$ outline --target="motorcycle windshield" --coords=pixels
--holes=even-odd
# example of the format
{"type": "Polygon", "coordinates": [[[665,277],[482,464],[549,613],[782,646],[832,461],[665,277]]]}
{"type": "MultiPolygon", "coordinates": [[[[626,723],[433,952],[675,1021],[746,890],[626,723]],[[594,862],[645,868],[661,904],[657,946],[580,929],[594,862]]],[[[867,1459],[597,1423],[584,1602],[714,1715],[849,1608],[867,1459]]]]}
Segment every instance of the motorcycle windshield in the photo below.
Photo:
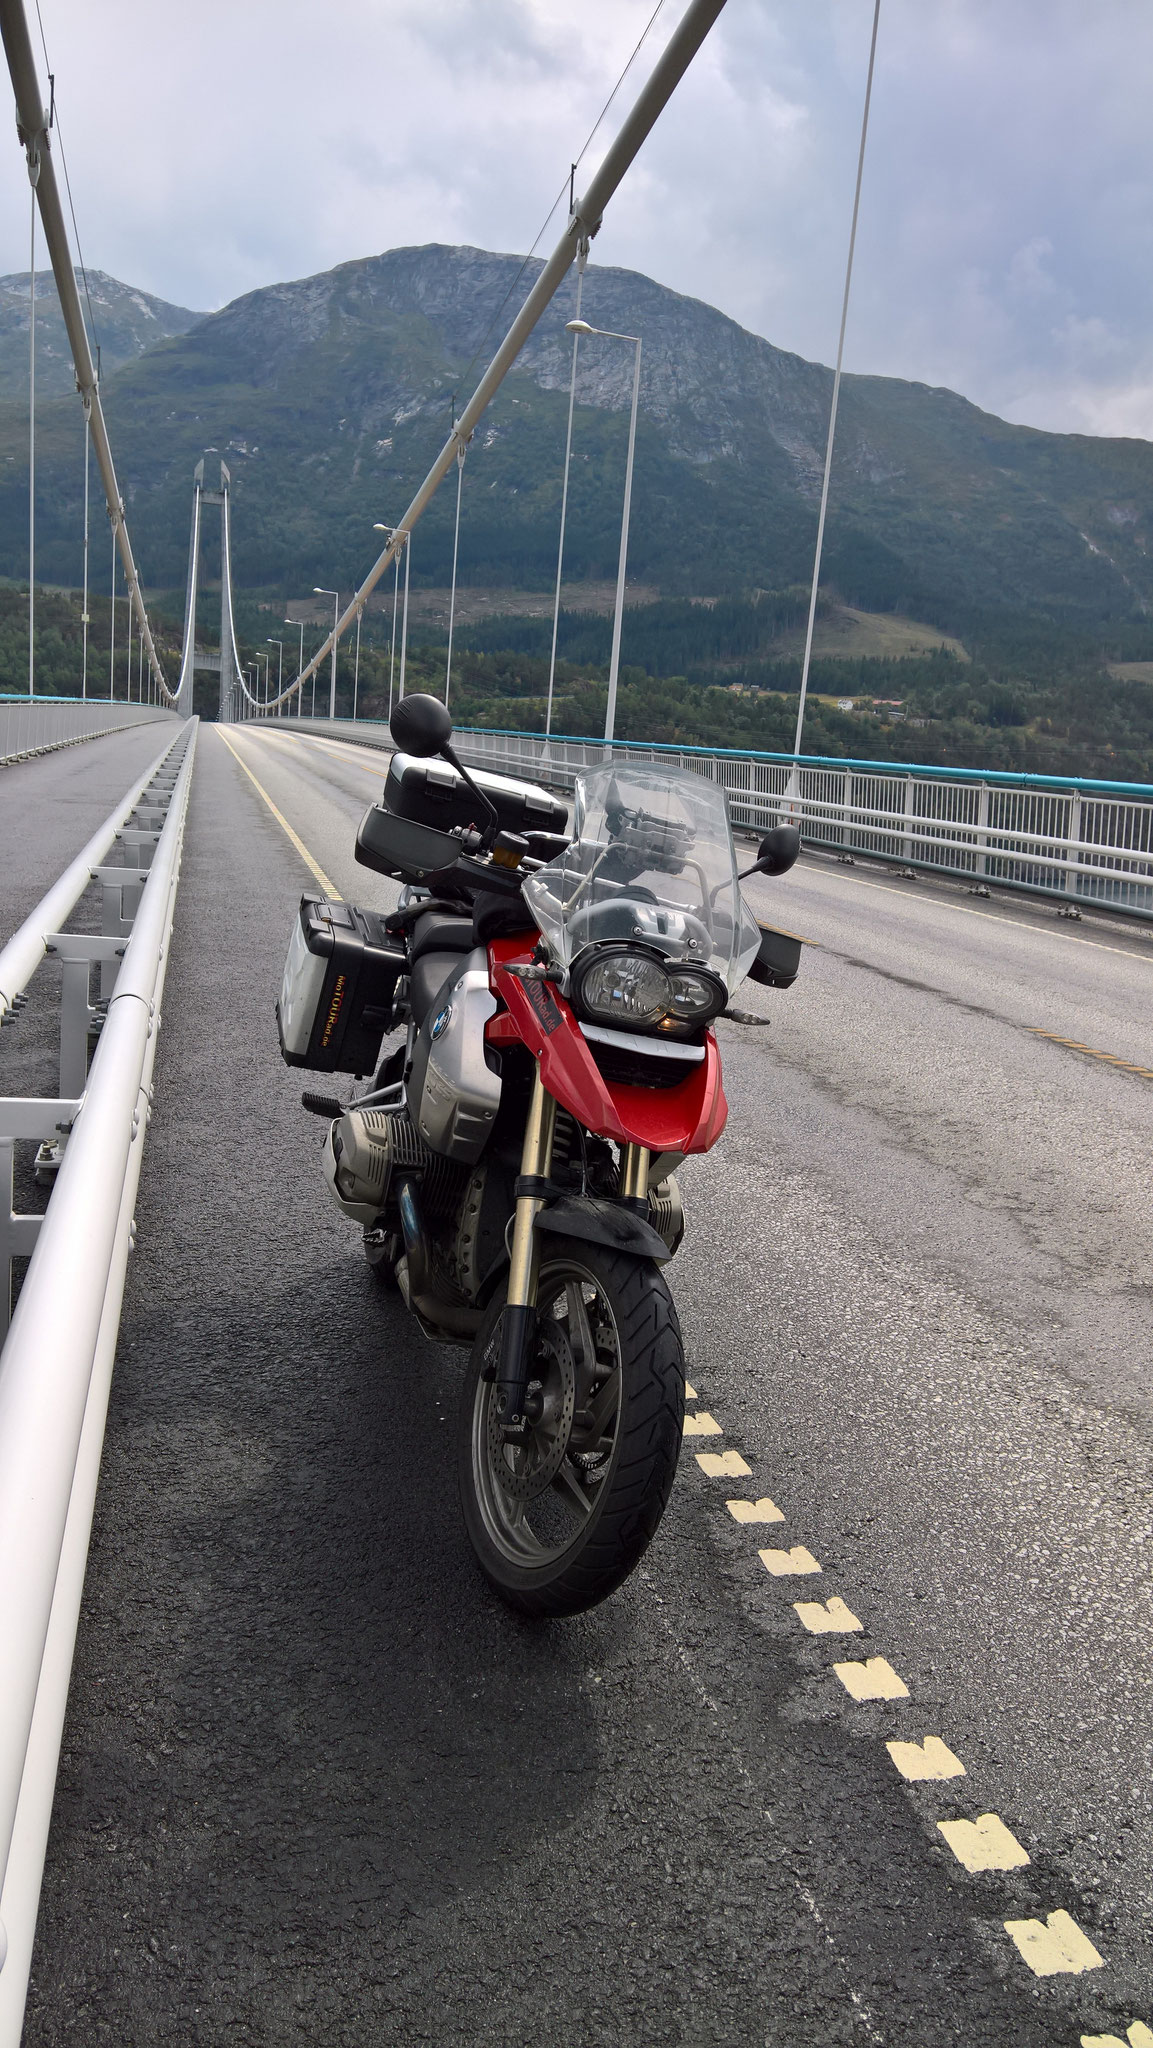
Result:
{"type": "Polygon", "coordinates": [[[735,851],[723,794],[715,785],[691,773],[614,764],[578,777],[575,788],[575,838],[564,854],[524,880],[524,895],[553,955],[565,968],[591,944],[645,945],[672,962],[706,968],[722,978],[731,995],[744,978],[758,948],[760,932],[744,901],[737,880],[735,851]]]}

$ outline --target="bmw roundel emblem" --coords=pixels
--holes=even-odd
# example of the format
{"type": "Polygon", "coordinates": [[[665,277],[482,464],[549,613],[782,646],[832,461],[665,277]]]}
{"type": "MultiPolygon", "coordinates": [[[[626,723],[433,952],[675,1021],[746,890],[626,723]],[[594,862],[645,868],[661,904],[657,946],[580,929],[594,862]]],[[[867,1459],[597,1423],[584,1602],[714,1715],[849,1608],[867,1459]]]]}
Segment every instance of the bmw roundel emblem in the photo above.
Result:
{"type": "Polygon", "coordinates": [[[432,1040],[436,1042],[446,1029],[451,1017],[451,1004],[446,1004],[439,1012],[432,1023],[430,1034],[432,1040]]]}

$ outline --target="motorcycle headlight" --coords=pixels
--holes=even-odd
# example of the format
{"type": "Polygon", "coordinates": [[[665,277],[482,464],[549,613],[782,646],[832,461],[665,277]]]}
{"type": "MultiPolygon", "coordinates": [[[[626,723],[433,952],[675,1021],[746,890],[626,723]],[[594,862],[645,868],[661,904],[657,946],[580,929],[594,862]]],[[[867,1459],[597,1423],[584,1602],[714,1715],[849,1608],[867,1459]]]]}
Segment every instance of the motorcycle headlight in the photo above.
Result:
{"type": "Polygon", "coordinates": [[[708,1021],[723,1008],[728,993],[715,977],[701,972],[679,970],[671,974],[672,990],[672,1010],[677,1018],[697,1023],[708,1021]]]}
{"type": "Polygon", "coordinates": [[[573,995],[577,1008],[585,1015],[605,1023],[626,1028],[644,1028],[656,1025],[673,1010],[674,992],[672,980],[660,963],[645,953],[623,949],[607,949],[593,957],[574,977],[573,995]]]}
{"type": "Polygon", "coordinates": [[[672,1000],[669,1010],[655,1027],[662,1037],[692,1037],[724,1009],[727,999],[727,990],[719,978],[704,970],[670,969],[672,1000]]]}
{"type": "Polygon", "coordinates": [[[654,1030],[663,1036],[688,1037],[724,1009],[728,994],[723,983],[709,971],[677,967],[636,948],[606,947],[575,966],[572,991],[575,1007],[588,1019],[632,1029],[654,1030]]]}

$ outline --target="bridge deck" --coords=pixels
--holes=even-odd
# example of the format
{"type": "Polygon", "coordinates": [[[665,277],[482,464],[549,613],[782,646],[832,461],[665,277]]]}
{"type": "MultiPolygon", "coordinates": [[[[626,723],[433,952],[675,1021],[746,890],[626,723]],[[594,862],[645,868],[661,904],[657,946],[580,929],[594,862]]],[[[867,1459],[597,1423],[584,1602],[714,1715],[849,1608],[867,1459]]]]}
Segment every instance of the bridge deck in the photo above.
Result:
{"type": "MultiPolygon", "coordinates": [[[[1059,1043],[1066,1038],[1153,1071],[1152,948],[1143,935],[813,862],[753,894],[759,909],[817,941],[792,992],[742,997],[770,1027],[722,1026],[732,1117],[722,1146],[684,1171],[690,1230],[672,1271],[695,1389],[724,1432],[787,1519],[768,1531],[738,1527],[689,1452],[649,1564],[614,1602],[575,1623],[528,1629],[488,1598],[466,1551],[448,1450],[460,1355],[430,1346],[371,1280],[319,1181],[317,1125],[277,1056],[272,1015],[289,921],[310,872],[217,730],[207,729],[197,765],[150,1139],[29,2006],[28,2048],[70,2043],[633,2044],[874,2042],[1059,2048],[1153,2015],[1148,1639],[1150,1145],[1153,1081],[1059,1043]],[[1033,1977],[1001,1924],[1066,1908],[1106,1958],[1090,1973],[1033,1977]],[[1033,1860],[1009,1874],[968,1875],[943,1842],[938,1820],[997,1812],[1033,1860]],[[969,1773],[946,1784],[905,1785],[884,1743],[939,1735],[969,1773]],[[911,1698],[855,1704],[831,1664],[886,1657],[911,1698]],[[850,1638],[806,1635],[790,1603],[837,1594],[865,1626],[850,1638]],[[800,1584],[762,1569],[760,1544],[805,1545],[824,1568],[800,1584]]],[[[341,893],[387,905],[391,887],[353,864],[352,832],[382,770],[356,750],[250,728],[232,734],[236,749],[341,893]]]]}

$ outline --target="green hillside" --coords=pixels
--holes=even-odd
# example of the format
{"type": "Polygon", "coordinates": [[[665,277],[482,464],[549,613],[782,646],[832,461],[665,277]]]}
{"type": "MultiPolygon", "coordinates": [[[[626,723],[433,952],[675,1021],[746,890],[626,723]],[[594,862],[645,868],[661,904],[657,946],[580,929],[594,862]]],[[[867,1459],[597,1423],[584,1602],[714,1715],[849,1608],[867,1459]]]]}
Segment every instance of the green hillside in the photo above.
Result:
{"type": "MultiPolygon", "coordinates": [[[[151,581],[174,584],[183,576],[191,470],[206,447],[225,455],[234,474],[237,579],[290,592],[318,582],[347,584],[371,560],[373,520],[395,518],[445,435],[454,391],[468,391],[509,314],[498,310],[517,279],[517,259],[437,246],[395,251],[244,297],[105,378],[105,401],[141,555],[151,581]]],[[[950,392],[884,378],[845,379],[828,544],[828,579],[851,604],[906,613],[965,636],[975,614],[1015,612],[1086,625],[1141,622],[1153,593],[1153,449],[1145,443],[1048,434],[1006,425],[950,392]]],[[[810,564],[831,373],[776,349],[712,309],[629,272],[590,268],[583,309],[594,322],[641,333],[645,346],[631,569],[666,595],[731,593],[803,582],[810,564]]],[[[468,459],[460,573],[468,581],[547,588],[553,574],[573,285],[569,281],[479,431],[468,459]]],[[[613,574],[630,368],[628,349],[586,342],[576,423],[569,573],[576,579],[613,574]]],[[[43,406],[40,449],[42,562],[45,576],[70,582],[76,574],[80,472],[75,401],[43,406]]],[[[25,411],[13,402],[0,406],[0,572],[19,575],[25,546],[25,411]]],[[[413,575],[430,583],[447,580],[451,508],[444,493],[414,542],[413,575]]]]}
{"type": "MultiPolygon", "coordinates": [[[[812,743],[836,752],[897,752],[1080,772],[1150,774],[1152,687],[1135,666],[1153,660],[1153,447],[1143,442],[1048,434],[1007,425],[952,393],[893,379],[845,378],[824,568],[829,619],[869,615],[839,661],[818,661],[812,743]],[[961,651],[931,650],[934,630],[961,651]]],[[[434,246],[394,251],[250,295],[152,346],[103,380],[106,407],[141,569],[179,618],[193,468],[202,455],[227,459],[233,480],[235,574],[256,642],[317,583],[349,590],[375,554],[374,521],[397,519],[447,432],[454,394],[469,393],[528,281],[517,258],[434,246]]],[[[629,575],[652,600],[627,613],[624,652],[638,713],[675,736],[777,746],[786,740],[814,533],[832,374],[748,333],[716,311],[632,272],[590,267],[581,310],[596,324],[642,335],[644,351],[629,575]]],[[[480,427],[466,461],[459,573],[465,586],[548,593],[554,579],[574,282],[569,281],[480,427]]],[[[615,573],[631,368],[629,349],[592,340],[582,345],[566,561],[569,586],[610,583],[615,573]]],[[[79,584],[82,441],[74,397],[39,408],[38,575],[64,586],[79,584]]],[[[525,722],[550,632],[538,597],[531,616],[494,613],[462,628],[458,645],[477,659],[477,703],[507,697],[525,722]]],[[[18,580],[26,563],[26,409],[0,397],[0,576],[18,580]]],[[[608,657],[608,620],[572,600],[560,649],[576,677],[569,716],[590,721],[608,657]]],[[[444,490],[416,532],[411,560],[414,589],[444,587],[451,564],[453,492],[444,490]]],[[[97,518],[93,578],[108,536],[97,518]]]]}

